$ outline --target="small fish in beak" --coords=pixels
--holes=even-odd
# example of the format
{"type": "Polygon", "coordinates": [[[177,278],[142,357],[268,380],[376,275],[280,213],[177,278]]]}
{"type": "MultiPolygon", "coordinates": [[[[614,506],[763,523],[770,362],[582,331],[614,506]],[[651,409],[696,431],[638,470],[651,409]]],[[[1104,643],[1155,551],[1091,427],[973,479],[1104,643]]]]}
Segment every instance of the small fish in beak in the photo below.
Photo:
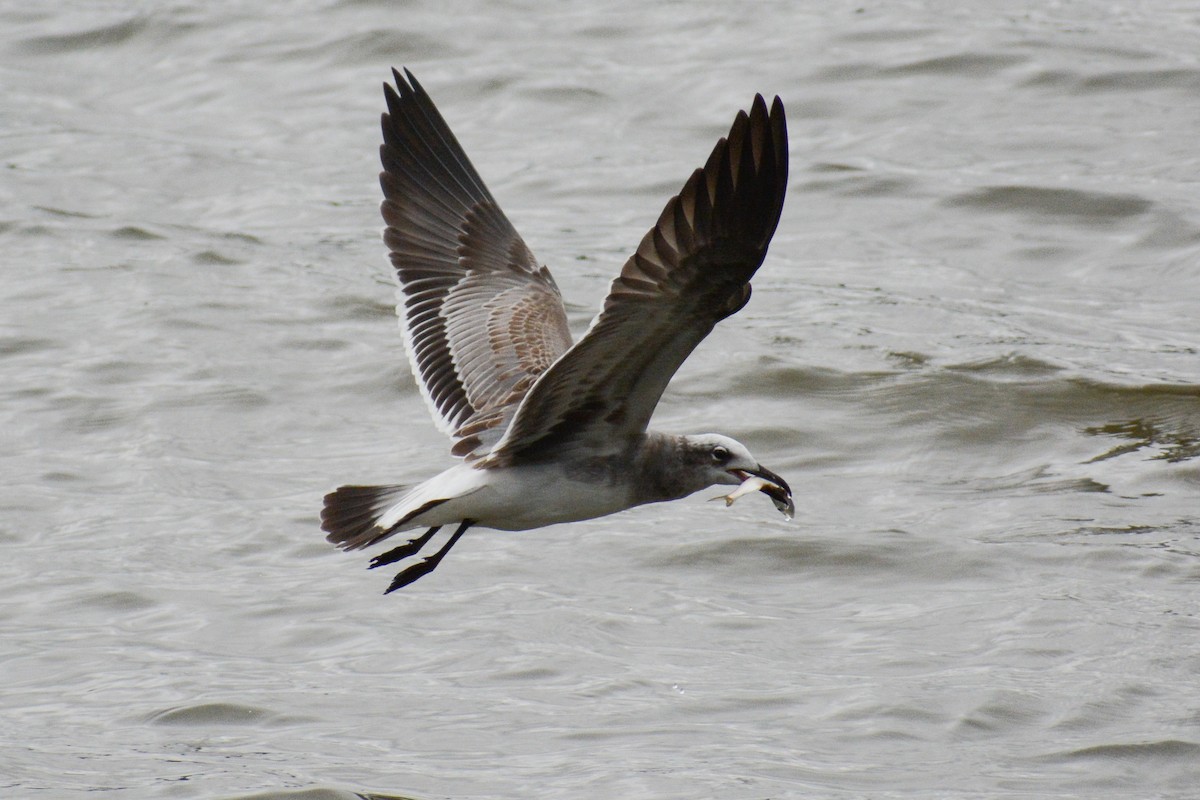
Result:
{"type": "Polygon", "coordinates": [[[732,505],[738,498],[756,491],[760,491],[768,495],[777,509],[790,521],[794,516],[795,508],[790,487],[780,476],[760,466],[756,471],[735,470],[734,474],[743,481],[732,493],[712,498],[712,500],[724,499],[727,507],[732,505]]]}
{"type": "Polygon", "coordinates": [[[749,477],[740,484],[735,490],[728,494],[710,498],[714,501],[723,499],[728,507],[741,497],[752,492],[761,490],[767,486],[767,481],[758,477],[749,477]]]}

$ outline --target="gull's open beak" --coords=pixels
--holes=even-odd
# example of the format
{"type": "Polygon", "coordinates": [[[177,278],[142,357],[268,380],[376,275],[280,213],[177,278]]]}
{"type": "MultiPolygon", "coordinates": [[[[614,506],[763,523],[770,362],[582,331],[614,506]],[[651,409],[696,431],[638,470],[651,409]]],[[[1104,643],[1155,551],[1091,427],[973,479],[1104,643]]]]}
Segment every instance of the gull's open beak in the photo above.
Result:
{"type": "Polygon", "coordinates": [[[734,470],[735,474],[743,481],[750,476],[761,478],[766,483],[758,490],[769,496],[776,508],[790,521],[794,516],[795,508],[792,493],[788,484],[781,476],[766,468],[759,465],[753,470],[734,470]]]}

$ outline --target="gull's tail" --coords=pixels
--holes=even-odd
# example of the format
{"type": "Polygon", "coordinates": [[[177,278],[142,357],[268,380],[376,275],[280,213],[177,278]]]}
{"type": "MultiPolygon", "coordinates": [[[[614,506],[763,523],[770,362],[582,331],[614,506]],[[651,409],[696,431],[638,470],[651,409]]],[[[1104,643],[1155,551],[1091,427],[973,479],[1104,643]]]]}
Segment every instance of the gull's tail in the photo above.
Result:
{"type": "Polygon", "coordinates": [[[321,513],[322,529],[327,532],[327,540],[346,550],[366,548],[394,532],[395,525],[385,529],[377,524],[381,517],[403,500],[410,493],[408,487],[395,485],[381,486],[343,486],[324,496],[324,507],[321,513]]]}

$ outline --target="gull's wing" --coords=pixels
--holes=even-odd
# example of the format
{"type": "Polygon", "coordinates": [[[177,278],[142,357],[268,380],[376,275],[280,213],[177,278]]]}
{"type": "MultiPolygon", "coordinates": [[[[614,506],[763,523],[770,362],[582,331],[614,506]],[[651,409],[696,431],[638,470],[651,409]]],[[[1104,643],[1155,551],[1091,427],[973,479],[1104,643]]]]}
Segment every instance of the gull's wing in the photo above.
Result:
{"type": "Polygon", "coordinates": [[[451,452],[461,457],[484,451],[497,442],[529,387],[572,343],[560,294],[547,268],[540,266],[495,201],[425,91],[407,69],[404,76],[393,70],[397,88],[384,84],[388,110],[382,117],[383,142],[381,146],[384,236],[400,287],[399,314],[405,346],[417,381],[439,428],[456,440],[451,452]]]}
{"type": "Polygon", "coordinates": [[[776,97],[769,112],[763,97],[756,96],[749,114],[739,112],[727,138],[719,139],[704,168],[694,172],[678,195],[672,198],[612,285],[602,311],[583,338],[566,353],[533,385],[505,434],[487,458],[498,463],[536,460],[578,444],[601,450],[644,431],[664,389],[680,365],[717,322],[741,309],[750,297],[750,279],[761,264],[778,223],[786,191],[788,167],[786,122],[782,102],[776,97]]]}

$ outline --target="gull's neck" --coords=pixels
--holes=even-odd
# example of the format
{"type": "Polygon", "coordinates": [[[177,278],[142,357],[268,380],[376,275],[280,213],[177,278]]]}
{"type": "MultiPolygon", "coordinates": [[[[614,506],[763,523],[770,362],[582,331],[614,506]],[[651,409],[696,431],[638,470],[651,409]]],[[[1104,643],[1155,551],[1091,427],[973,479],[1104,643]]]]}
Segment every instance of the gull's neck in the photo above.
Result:
{"type": "Polygon", "coordinates": [[[629,479],[632,483],[633,496],[636,503],[640,504],[678,499],[702,489],[707,485],[698,470],[694,469],[692,453],[681,436],[649,431],[636,442],[629,479]]]}

